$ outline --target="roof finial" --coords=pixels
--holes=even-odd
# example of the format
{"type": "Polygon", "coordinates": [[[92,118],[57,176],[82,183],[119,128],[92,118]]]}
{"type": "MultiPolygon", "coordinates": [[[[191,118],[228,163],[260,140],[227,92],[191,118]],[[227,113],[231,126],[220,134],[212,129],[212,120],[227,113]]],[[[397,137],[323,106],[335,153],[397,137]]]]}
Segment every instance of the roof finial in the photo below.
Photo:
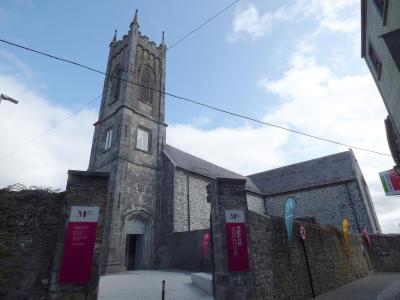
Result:
{"type": "Polygon", "coordinates": [[[115,30],[113,38],[110,44],[110,46],[115,46],[117,43],[117,30],[115,30]]]}
{"type": "Polygon", "coordinates": [[[137,18],[138,12],[138,8],[137,10],[136,8],[135,13],[132,23],[131,21],[131,26],[135,24],[139,27],[138,20],[138,16],[137,18]]]}
{"type": "Polygon", "coordinates": [[[162,36],[161,45],[165,45],[164,36],[165,32],[163,30],[162,32],[162,36]]]}

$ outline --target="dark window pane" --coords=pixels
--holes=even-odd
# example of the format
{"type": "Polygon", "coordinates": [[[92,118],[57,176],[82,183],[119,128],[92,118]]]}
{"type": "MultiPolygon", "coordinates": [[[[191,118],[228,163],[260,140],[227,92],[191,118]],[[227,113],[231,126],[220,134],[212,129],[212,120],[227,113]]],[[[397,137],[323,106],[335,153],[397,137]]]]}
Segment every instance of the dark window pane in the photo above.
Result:
{"type": "Polygon", "coordinates": [[[115,75],[116,78],[114,78],[115,82],[114,96],[114,100],[116,101],[119,100],[119,99],[121,84],[122,70],[120,69],[115,75]]]}
{"type": "Polygon", "coordinates": [[[379,12],[382,17],[383,17],[384,12],[385,2],[387,0],[374,0],[374,1],[379,12]]]}
{"type": "Polygon", "coordinates": [[[395,63],[399,71],[400,71],[400,29],[398,29],[387,33],[383,35],[383,38],[386,44],[395,63]]]}
{"type": "Polygon", "coordinates": [[[379,75],[381,66],[381,62],[375,50],[372,46],[373,45],[369,44],[368,55],[372,64],[373,68],[377,75],[378,77],[379,75]]]}

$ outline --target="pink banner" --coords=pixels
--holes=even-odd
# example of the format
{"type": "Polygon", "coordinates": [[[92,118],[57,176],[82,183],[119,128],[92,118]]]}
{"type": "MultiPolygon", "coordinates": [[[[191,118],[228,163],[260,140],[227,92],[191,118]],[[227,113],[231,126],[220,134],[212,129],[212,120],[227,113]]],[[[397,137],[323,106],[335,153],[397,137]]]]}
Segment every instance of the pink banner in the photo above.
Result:
{"type": "Polygon", "coordinates": [[[202,253],[203,257],[205,257],[207,252],[207,247],[210,240],[210,232],[209,234],[208,232],[203,235],[202,244],[202,253]]]}
{"type": "Polygon", "coordinates": [[[64,247],[64,252],[59,279],[59,283],[88,283],[90,280],[92,267],[94,248],[96,237],[97,220],[98,216],[98,207],[71,207],[70,221],[68,222],[66,239],[64,247]]]}
{"type": "Polygon", "coordinates": [[[230,272],[244,272],[249,270],[249,262],[247,244],[247,240],[245,223],[244,210],[225,210],[226,228],[226,233],[228,253],[228,266],[230,272]]]}
{"type": "Polygon", "coordinates": [[[367,246],[368,244],[369,248],[372,248],[372,243],[367,229],[365,227],[362,231],[362,235],[365,240],[367,241],[367,246]]]}

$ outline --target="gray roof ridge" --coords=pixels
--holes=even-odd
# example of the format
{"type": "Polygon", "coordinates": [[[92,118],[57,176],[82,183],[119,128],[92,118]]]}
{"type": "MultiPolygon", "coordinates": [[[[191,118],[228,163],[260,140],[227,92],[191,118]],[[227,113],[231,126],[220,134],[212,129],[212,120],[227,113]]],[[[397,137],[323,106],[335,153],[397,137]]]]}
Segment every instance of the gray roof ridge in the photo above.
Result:
{"type": "Polygon", "coordinates": [[[267,170],[251,174],[244,176],[250,178],[253,176],[258,175],[269,172],[276,171],[282,169],[289,168],[297,165],[301,165],[306,163],[311,162],[336,156],[343,155],[347,153],[351,154],[350,150],[340,152],[331,154],[325,156],[319,157],[304,161],[290,164],[288,165],[283,166],[267,170]]]}
{"type": "Polygon", "coordinates": [[[313,184],[305,185],[304,186],[300,188],[295,188],[289,189],[282,191],[269,193],[265,193],[262,195],[267,196],[272,196],[290,193],[307,190],[311,189],[316,188],[322,187],[327,185],[342,184],[340,183],[350,182],[356,180],[357,177],[353,176],[355,177],[350,177],[346,179],[338,180],[332,180],[324,182],[321,182],[317,184],[313,184]]]}
{"type": "Polygon", "coordinates": [[[173,156],[168,153],[168,146],[172,150],[180,153],[189,157],[192,161],[196,161],[201,162],[227,173],[226,176],[235,176],[235,178],[239,178],[246,179],[247,183],[246,184],[246,190],[256,194],[263,195],[263,194],[250,178],[246,176],[240,174],[228,169],[215,164],[204,159],[191,154],[177,148],[166,143],[163,152],[170,160],[175,166],[183,169],[188,170],[193,173],[213,179],[217,178],[209,174],[205,174],[205,172],[200,172],[199,170],[195,170],[191,169],[176,161],[173,156]]]}
{"type": "MultiPolygon", "coordinates": [[[[242,175],[226,168],[220,166],[209,161],[194,155],[182,150],[168,144],[164,144],[167,146],[175,149],[176,150],[181,152],[198,160],[200,160],[212,165],[219,168],[234,174],[244,178],[247,178],[247,176],[242,175]]],[[[167,153],[166,154],[174,163],[176,166],[176,163],[171,156],[167,153]]],[[[164,148],[164,152],[165,154],[165,150],[164,148]]]]}
{"type": "MultiPolygon", "coordinates": [[[[174,165],[175,166],[177,166],[177,164],[174,159],[173,159],[171,155],[169,155],[165,149],[165,147],[162,152],[165,154],[174,165]]],[[[180,151],[182,151],[170,145],[166,144],[163,146],[166,146],[171,147],[180,151]]]]}

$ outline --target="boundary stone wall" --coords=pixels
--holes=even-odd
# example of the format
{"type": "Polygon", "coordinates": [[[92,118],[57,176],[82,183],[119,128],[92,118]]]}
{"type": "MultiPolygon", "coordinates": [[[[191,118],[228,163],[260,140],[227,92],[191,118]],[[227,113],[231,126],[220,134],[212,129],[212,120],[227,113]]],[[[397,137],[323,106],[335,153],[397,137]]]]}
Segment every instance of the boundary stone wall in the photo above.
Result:
{"type": "MultiPolygon", "coordinates": [[[[308,275],[302,243],[299,232],[300,222],[295,222],[293,229],[293,237],[289,246],[283,218],[263,215],[248,210],[246,200],[243,181],[236,179],[219,178],[216,182],[208,185],[209,200],[212,206],[212,229],[214,256],[214,290],[216,299],[312,299],[311,285],[308,275]],[[228,268],[224,213],[225,209],[245,209],[250,270],[246,272],[229,272],[228,268]]],[[[351,235],[348,242],[344,242],[341,231],[334,226],[329,226],[325,228],[318,224],[307,223],[303,220],[308,237],[305,243],[315,294],[318,295],[368,275],[368,260],[363,254],[360,237],[351,235]]]]}
{"type": "Polygon", "coordinates": [[[383,234],[385,235],[376,234],[376,235],[370,235],[372,246],[370,249],[365,241],[364,243],[366,248],[372,265],[373,270],[376,272],[400,272],[400,234],[383,234]]]}
{"type": "Polygon", "coordinates": [[[49,288],[52,259],[54,254],[58,231],[64,226],[62,213],[63,203],[63,193],[54,193],[41,190],[25,190],[17,192],[5,190],[0,190],[0,299],[45,299],[49,288]]]}
{"type": "Polygon", "coordinates": [[[28,190],[17,192],[5,190],[0,190],[0,299],[51,299],[76,300],[97,299],[98,287],[103,251],[104,224],[107,198],[108,174],[95,172],[69,171],[66,192],[58,193],[39,190],[28,190]],[[64,248],[66,233],[66,224],[69,217],[70,207],[75,206],[99,206],[100,210],[96,236],[94,257],[91,280],[88,284],[71,284],[59,285],[58,279],[64,248]]]}
{"type": "MultiPolygon", "coordinates": [[[[247,213],[248,211],[245,187],[245,179],[240,179],[218,178],[213,182],[207,186],[208,199],[211,203],[211,222],[213,255],[214,259],[213,270],[213,276],[214,298],[219,300],[222,299],[230,300],[241,299],[271,299],[268,294],[261,297],[257,297],[258,290],[255,287],[253,272],[230,272],[228,268],[228,250],[226,237],[225,210],[229,209],[236,210],[244,210],[246,221],[248,217],[247,213]]],[[[249,252],[249,264],[250,270],[254,270],[254,262],[251,258],[251,252],[249,252]]]]}
{"type": "Polygon", "coordinates": [[[279,217],[273,217],[250,214],[250,231],[252,232],[263,224],[270,230],[270,239],[272,251],[273,286],[274,294],[274,299],[308,299],[312,297],[310,281],[308,275],[303,246],[299,231],[301,223],[305,226],[307,237],[305,244],[315,294],[319,295],[361,278],[368,275],[368,264],[367,257],[363,255],[360,236],[350,235],[347,243],[344,242],[341,231],[332,225],[325,228],[318,224],[294,222],[293,235],[289,245],[287,238],[284,219],[279,217]]]}
{"type": "Polygon", "coordinates": [[[211,258],[211,241],[209,241],[205,258],[202,254],[202,236],[210,230],[194,230],[196,231],[178,232],[174,233],[171,235],[166,247],[166,251],[164,252],[163,263],[161,266],[162,269],[175,269],[193,271],[199,271],[210,272],[212,271],[211,258]]]}
{"type": "Polygon", "coordinates": [[[105,227],[106,223],[108,191],[108,182],[109,176],[107,173],[79,171],[69,170],[66,190],[64,199],[63,224],[66,224],[69,216],[71,206],[97,206],[100,208],[99,217],[97,224],[96,237],[92,270],[91,279],[88,284],[59,284],[58,282],[62,259],[66,234],[65,225],[59,230],[57,236],[56,249],[54,254],[49,291],[49,295],[48,299],[53,300],[63,299],[64,300],[76,300],[97,299],[99,281],[102,268],[104,268],[103,261],[103,255],[107,246],[103,242],[106,232],[105,227]]]}

